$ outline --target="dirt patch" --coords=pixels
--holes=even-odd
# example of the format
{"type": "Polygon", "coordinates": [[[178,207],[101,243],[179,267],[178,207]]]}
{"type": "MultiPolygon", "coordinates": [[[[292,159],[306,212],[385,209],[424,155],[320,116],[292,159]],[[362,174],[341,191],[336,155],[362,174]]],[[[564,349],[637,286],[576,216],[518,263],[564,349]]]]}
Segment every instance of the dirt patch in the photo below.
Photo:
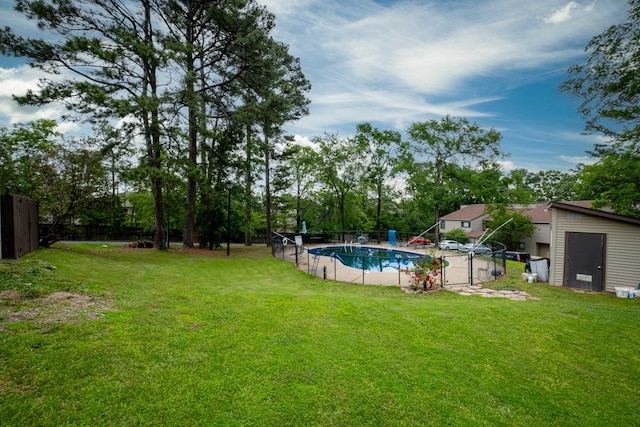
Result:
{"type": "Polygon", "coordinates": [[[432,287],[434,288],[429,288],[425,289],[421,287],[408,286],[409,287],[405,286],[400,288],[406,293],[411,294],[433,294],[438,292],[442,289],[441,288],[437,286],[432,287]]]}
{"type": "Polygon", "coordinates": [[[6,330],[6,324],[22,321],[29,320],[35,324],[58,323],[73,323],[83,320],[94,320],[100,318],[103,312],[113,310],[110,301],[104,298],[71,292],[55,292],[43,298],[28,299],[21,296],[19,292],[11,290],[0,291],[0,331],[6,330]]]}

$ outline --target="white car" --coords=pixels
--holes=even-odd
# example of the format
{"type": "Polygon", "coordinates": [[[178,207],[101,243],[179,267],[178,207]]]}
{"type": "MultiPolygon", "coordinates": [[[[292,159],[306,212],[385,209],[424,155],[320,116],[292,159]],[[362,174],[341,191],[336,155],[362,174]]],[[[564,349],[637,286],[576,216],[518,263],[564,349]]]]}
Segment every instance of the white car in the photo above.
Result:
{"type": "Polygon", "coordinates": [[[450,250],[456,250],[458,249],[460,245],[457,241],[451,240],[441,240],[438,245],[439,249],[450,250]]]}

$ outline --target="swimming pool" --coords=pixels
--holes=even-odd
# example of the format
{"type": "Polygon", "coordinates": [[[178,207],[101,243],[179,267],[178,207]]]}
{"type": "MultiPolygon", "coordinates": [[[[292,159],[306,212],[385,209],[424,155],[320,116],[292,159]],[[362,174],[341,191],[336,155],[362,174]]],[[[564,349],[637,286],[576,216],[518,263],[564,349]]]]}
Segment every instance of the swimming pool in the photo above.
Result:
{"type": "Polygon", "coordinates": [[[368,271],[379,272],[396,272],[400,269],[415,268],[415,263],[424,258],[431,256],[418,253],[408,252],[391,249],[362,246],[346,246],[330,246],[310,249],[308,252],[313,255],[327,256],[336,258],[344,265],[350,267],[368,271]]]}

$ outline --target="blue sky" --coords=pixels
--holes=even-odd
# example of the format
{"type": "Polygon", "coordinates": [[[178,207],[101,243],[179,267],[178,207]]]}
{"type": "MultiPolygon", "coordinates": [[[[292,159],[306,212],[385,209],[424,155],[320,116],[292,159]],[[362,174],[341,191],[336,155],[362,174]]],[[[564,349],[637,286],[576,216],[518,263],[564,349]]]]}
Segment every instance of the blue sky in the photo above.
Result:
{"type": "Polygon", "coordinates": [[[463,116],[486,127],[494,127],[503,134],[502,148],[512,156],[503,163],[504,169],[523,168],[533,171],[554,169],[568,172],[579,162],[588,162],[585,152],[601,139],[597,136],[582,136],[583,122],[576,110],[580,100],[559,91],[558,86],[566,77],[567,68],[585,59],[584,48],[590,39],[613,25],[624,21],[628,3],[621,0],[535,0],[497,0],[381,1],[359,0],[344,1],[324,0],[261,0],[276,16],[276,37],[289,44],[293,54],[301,58],[303,69],[312,84],[311,115],[287,127],[289,132],[305,137],[320,135],[325,131],[348,135],[352,134],[358,122],[368,121],[383,129],[406,130],[411,123],[440,118],[444,115],[463,116]]]}
{"type": "MultiPolygon", "coordinates": [[[[411,123],[440,118],[444,115],[463,116],[487,128],[494,127],[503,134],[502,149],[512,155],[503,164],[504,169],[523,168],[533,171],[554,169],[568,171],[578,163],[588,161],[585,153],[600,138],[581,135],[583,123],[576,111],[579,100],[557,90],[569,66],[584,60],[584,47],[591,38],[613,25],[624,21],[627,5],[625,0],[435,0],[431,1],[315,0],[258,0],[277,16],[274,37],[290,46],[291,53],[301,59],[303,70],[312,84],[310,115],[285,127],[302,143],[325,132],[348,136],[354,133],[356,124],[367,121],[382,129],[406,130],[411,123]]],[[[39,75],[18,61],[0,56],[0,126],[40,118],[59,118],[60,107],[18,108],[10,96],[36,86],[39,75]]],[[[0,24],[23,28],[23,18],[13,15],[8,1],[0,3],[0,24]]],[[[75,130],[77,125],[63,122],[62,130],[75,130]]]]}

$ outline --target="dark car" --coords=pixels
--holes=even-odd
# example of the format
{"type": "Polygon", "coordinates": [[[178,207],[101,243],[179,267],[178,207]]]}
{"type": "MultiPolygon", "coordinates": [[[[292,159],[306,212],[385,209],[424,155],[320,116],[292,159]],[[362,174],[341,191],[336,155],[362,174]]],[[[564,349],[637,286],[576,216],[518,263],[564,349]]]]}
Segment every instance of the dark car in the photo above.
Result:
{"type": "Polygon", "coordinates": [[[516,261],[523,262],[525,263],[529,261],[531,257],[529,253],[524,252],[512,251],[502,251],[500,252],[496,252],[495,255],[498,258],[503,258],[516,261]]]}

